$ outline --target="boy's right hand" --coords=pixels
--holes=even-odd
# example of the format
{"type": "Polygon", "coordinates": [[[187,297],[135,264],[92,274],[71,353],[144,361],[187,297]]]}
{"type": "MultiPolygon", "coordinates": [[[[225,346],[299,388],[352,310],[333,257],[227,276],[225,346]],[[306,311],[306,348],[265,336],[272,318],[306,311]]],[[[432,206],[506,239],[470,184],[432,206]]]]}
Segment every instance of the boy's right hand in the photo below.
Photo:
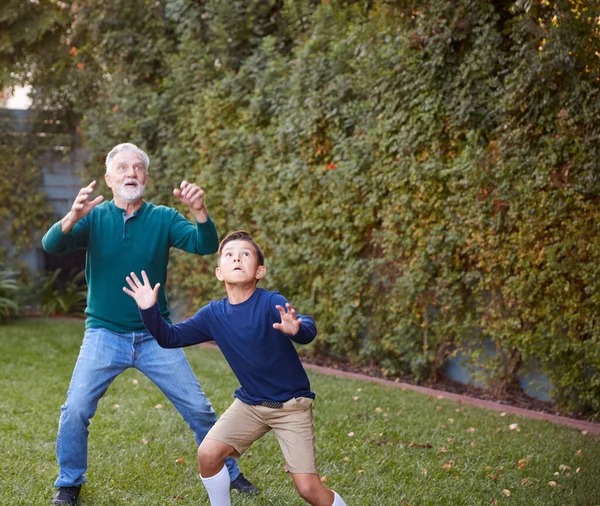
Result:
{"type": "Polygon", "coordinates": [[[142,276],[142,281],[139,280],[135,273],[132,272],[126,279],[127,283],[131,289],[123,286],[123,291],[134,299],[140,309],[144,310],[149,308],[156,304],[158,296],[158,292],[160,287],[160,283],[157,283],[154,288],[152,288],[146,273],[142,270],[141,272],[142,276]]]}

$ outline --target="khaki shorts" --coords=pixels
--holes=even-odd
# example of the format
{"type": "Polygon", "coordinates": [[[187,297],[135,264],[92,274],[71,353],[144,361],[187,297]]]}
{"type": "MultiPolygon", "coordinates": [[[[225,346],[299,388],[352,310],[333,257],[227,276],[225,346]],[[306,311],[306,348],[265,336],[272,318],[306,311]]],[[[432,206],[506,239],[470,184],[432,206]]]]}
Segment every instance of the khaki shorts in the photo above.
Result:
{"type": "Polygon", "coordinates": [[[233,403],[218,420],[211,430],[207,434],[206,438],[224,443],[234,448],[240,456],[257,440],[273,428],[286,462],[287,471],[291,473],[311,473],[318,474],[316,463],[316,449],[312,409],[313,399],[301,397],[286,401],[282,409],[274,409],[259,405],[248,405],[236,398],[233,403]]]}

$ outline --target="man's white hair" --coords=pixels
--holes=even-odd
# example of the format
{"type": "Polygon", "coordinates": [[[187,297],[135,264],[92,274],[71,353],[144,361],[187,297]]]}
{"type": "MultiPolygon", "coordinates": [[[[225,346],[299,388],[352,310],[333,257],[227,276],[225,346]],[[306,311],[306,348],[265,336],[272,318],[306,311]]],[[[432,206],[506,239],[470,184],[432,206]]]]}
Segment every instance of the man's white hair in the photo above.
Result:
{"type": "Polygon", "coordinates": [[[116,155],[121,152],[134,152],[140,156],[146,170],[148,170],[150,161],[148,156],[142,149],[138,148],[135,144],[129,143],[121,143],[112,148],[108,154],[105,161],[106,169],[106,173],[108,173],[110,169],[113,160],[116,155]]]}

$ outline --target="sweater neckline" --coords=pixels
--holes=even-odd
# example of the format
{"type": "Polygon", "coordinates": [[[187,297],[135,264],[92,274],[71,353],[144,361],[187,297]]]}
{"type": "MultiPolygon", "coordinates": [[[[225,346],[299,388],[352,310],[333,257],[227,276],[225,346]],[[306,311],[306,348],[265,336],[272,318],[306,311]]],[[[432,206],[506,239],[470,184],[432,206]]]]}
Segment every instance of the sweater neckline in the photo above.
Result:
{"type": "MultiPolygon", "coordinates": [[[[112,212],[123,215],[125,214],[125,210],[119,207],[115,204],[114,199],[113,199],[108,202],[108,203],[112,212]]],[[[127,218],[130,218],[136,216],[144,211],[148,205],[148,203],[144,200],[142,200],[142,204],[140,208],[127,218]]]]}

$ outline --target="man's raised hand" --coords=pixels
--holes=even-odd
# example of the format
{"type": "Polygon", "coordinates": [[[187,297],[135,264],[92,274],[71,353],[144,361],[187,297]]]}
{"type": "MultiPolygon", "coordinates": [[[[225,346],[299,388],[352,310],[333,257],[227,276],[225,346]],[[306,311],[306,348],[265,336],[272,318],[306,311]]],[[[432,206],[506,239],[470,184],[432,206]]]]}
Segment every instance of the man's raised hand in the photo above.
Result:
{"type": "Polygon", "coordinates": [[[174,189],[173,194],[184,204],[191,208],[194,213],[201,210],[205,207],[204,198],[204,190],[195,183],[190,183],[184,180],[180,185],[180,189],[174,189]]]}
{"type": "Polygon", "coordinates": [[[101,203],[105,198],[101,195],[90,201],[89,199],[91,194],[94,190],[97,182],[94,179],[88,186],[81,188],[72,205],[70,212],[65,216],[61,222],[61,228],[64,233],[69,232],[76,223],[83,217],[89,214],[92,209],[97,205],[101,203]]]}
{"type": "Polygon", "coordinates": [[[134,299],[140,309],[144,310],[149,308],[156,304],[158,296],[158,292],[160,287],[160,283],[157,283],[153,289],[151,286],[149,280],[145,271],[141,270],[142,280],[141,282],[136,274],[132,272],[129,276],[126,277],[126,281],[130,288],[123,287],[123,291],[134,299]]]}
{"type": "Polygon", "coordinates": [[[290,335],[296,335],[300,327],[302,321],[300,317],[299,319],[294,308],[288,303],[286,303],[287,312],[282,306],[278,305],[275,306],[278,311],[279,311],[281,319],[281,323],[274,323],[272,328],[279,330],[285,334],[290,335]]]}

